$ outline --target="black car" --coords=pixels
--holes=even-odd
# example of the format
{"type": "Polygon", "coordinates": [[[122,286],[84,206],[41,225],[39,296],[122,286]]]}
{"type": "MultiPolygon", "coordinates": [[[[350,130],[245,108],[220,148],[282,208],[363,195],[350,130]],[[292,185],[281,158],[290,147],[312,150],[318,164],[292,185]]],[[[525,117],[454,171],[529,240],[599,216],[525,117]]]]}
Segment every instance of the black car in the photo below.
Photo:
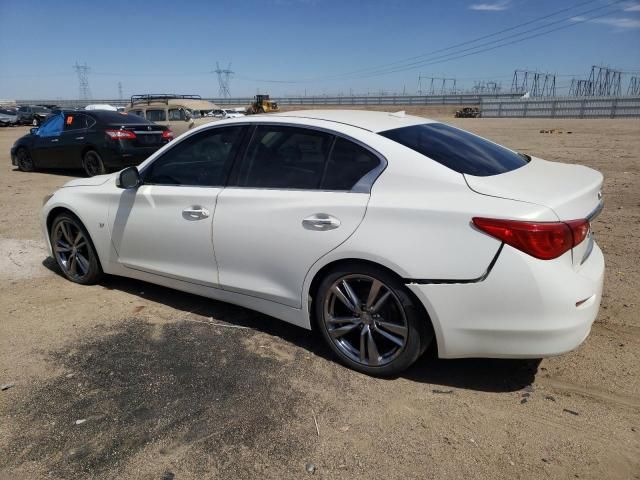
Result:
{"type": "Polygon", "coordinates": [[[18,124],[37,126],[41,124],[44,120],[50,116],[51,110],[43,106],[20,106],[17,111],[18,119],[18,124]]]}
{"type": "Polygon", "coordinates": [[[128,166],[137,165],[173,138],[172,132],[168,127],[155,124],[138,116],[119,112],[94,110],[63,112],[51,116],[38,128],[32,128],[30,133],[17,140],[11,150],[12,164],[23,171],[30,171],[41,168],[83,168],[88,177],[106,173],[110,170],[118,170],[128,166]]]}

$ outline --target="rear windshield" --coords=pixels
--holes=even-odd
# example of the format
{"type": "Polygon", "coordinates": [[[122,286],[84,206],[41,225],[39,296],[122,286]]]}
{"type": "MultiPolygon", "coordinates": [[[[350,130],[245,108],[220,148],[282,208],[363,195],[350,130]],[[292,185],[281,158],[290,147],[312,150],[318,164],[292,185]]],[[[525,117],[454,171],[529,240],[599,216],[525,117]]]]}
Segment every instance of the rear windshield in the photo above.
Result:
{"type": "Polygon", "coordinates": [[[459,129],[440,123],[429,123],[380,132],[380,134],[428,157],[457,172],[477,176],[491,176],[511,171],[521,167],[528,163],[528,157],[514,152],[498,145],[459,129]]]}
{"type": "Polygon", "coordinates": [[[94,112],[97,117],[103,122],[109,124],[118,124],[122,125],[131,124],[146,124],[151,122],[149,122],[140,116],[128,114],[123,112],[101,111],[97,114],[95,110],[94,112]]]}

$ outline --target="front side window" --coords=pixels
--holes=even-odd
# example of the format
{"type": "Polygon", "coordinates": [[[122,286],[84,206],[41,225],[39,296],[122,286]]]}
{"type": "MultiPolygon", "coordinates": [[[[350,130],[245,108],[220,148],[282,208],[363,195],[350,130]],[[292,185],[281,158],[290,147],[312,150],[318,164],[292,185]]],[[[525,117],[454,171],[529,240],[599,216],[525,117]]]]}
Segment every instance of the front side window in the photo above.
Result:
{"type": "Polygon", "coordinates": [[[192,136],[179,143],[158,158],[143,171],[143,182],[147,184],[193,186],[223,186],[226,180],[227,174],[239,146],[239,142],[244,128],[243,126],[211,129],[192,136]]]}
{"type": "Polygon", "coordinates": [[[150,110],[148,109],[146,112],[146,116],[147,120],[154,122],[161,121],[166,121],[166,114],[165,110],[156,109],[150,110]]]}
{"type": "Polygon", "coordinates": [[[63,128],[63,124],[64,116],[60,114],[52,117],[45,122],[37,131],[37,135],[41,137],[50,137],[57,136],[61,134],[63,128]]]}
{"type": "Polygon", "coordinates": [[[529,163],[527,157],[467,132],[441,123],[428,123],[380,132],[381,135],[405,146],[459,173],[477,176],[490,176],[512,171],[529,163]]]}
{"type": "Polygon", "coordinates": [[[318,189],[320,184],[331,145],[334,137],[327,133],[313,130],[294,127],[261,125],[257,127],[248,148],[238,176],[238,184],[245,187],[264,188],[299,189],[318,189]]]}

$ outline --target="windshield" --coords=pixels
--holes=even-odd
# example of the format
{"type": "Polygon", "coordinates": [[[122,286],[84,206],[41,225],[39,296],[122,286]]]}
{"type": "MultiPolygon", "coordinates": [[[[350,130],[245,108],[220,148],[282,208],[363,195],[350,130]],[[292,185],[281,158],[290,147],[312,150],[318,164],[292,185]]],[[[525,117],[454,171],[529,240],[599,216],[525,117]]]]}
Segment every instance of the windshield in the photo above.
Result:
{"type": "Polygon", "coordinates": [[[110,124],[146,124],[151,123],[141,117],[134,114],[130,114],[122,112],[104,111],[100,111],[97,115],[100,120],[105,123],[110,124]]]}
{"type": "Polygon", "coordinates": [[[440,123],[429,123],[380,132],[381,135],[405,146],[457,172],[477,176],[488,176],[500,174],[517,169],[528,163],[528,157],[517,153],[477,136],[459,129],[440,123]]]}

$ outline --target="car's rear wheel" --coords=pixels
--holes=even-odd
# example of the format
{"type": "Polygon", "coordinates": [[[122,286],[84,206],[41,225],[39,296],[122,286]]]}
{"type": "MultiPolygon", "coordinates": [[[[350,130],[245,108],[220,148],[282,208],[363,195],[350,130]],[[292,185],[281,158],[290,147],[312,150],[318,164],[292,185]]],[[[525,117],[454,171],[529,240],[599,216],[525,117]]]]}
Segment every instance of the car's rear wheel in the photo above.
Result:
{"type": "Polygon", "coordinates": [[[89,150],[84,154],[83,159],[83,168],[86,174],[86,175],[90,177],[107,173],[107,172],[101,157],[97,151],[93,150],[89,150]]]}
{"type": "Polygon", "coordinates": [[[329,346],[342,362],[353,369],[372,375],[385,376],[397,374],[409,367],[424,352],[433,337],[425,314],[398,278],[383,269],[363,264],[346,266],[335,269],[325,276],[318,288],[318,295],[314,302],[314,313],[320,331],[329,346]]]}
{"type": "Polygon", "coordinates": [[[103,273],[93,244],[86,230],[80,221],[74,215],[67,213],[62,213],[55,218],[52,224],[50,232],[50,241],[55,259],[66,278],[76,283],[87,285],[96,283],[102,277],[103,273]]]}
{"type": "Polygon", "coordinates": [[[17,162],[19,170],[26,172],[30,172],[35,170],[35,165],[32,157],[29,151],[25,148],[20,148],[16,153],[17,162]]]}

